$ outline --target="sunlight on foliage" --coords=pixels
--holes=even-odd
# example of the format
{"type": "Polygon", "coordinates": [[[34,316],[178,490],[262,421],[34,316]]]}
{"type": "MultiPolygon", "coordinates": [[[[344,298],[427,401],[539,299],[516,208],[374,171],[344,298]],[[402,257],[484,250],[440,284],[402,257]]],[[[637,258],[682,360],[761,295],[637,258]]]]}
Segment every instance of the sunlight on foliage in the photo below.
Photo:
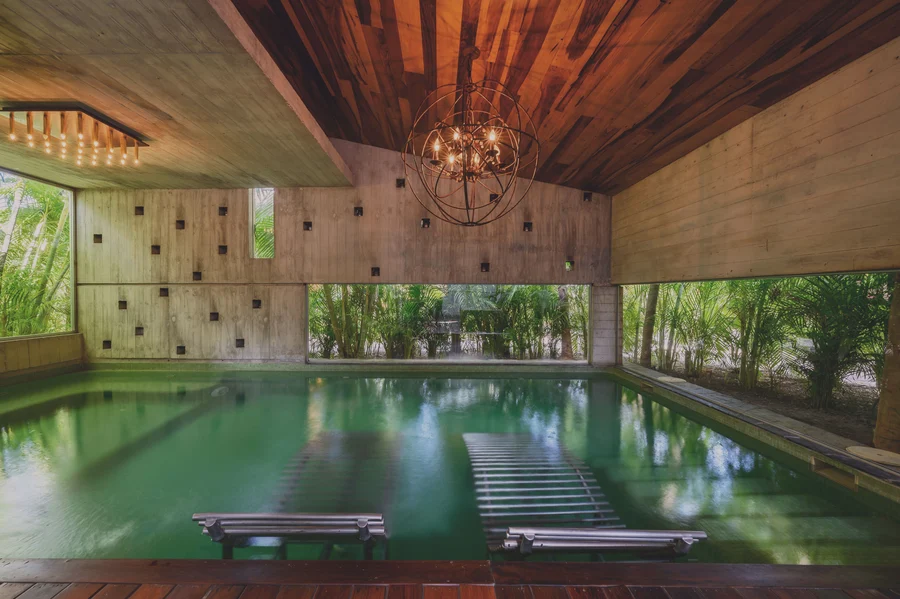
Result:
{"type": "Polygon", "coordinates": [[[70,247],[69,238],[69,207],[72,197],[68,191],[5,173],[0,172],[0,337],[71,331],[70,247]]]}

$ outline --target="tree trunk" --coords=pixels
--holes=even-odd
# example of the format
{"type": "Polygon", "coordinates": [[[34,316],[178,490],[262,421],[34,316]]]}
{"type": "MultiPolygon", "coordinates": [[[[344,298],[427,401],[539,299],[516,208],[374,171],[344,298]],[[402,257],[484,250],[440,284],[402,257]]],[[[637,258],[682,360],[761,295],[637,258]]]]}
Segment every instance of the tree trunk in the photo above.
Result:
{"type": "Polygon", "coordinates": [[[558,308],[563,314],[563,324],[561,334],[561,359],[566,360],[570,360],[574,359],[572,344],[572,337],[568,314],[569,308],[568,298],[566,288],[563,284],[558,287],[558,295],[559,301],[558,308]]]}
{"type": "Polygon", "coordinates": [[[14,191],[14,197],[10,215],[2,230],[4,234],[2,242],[0,246],[0,280],[2,277],[12,237],[14,233],[18,214],[24,193],[25,181],[20,179],[16,184],[14,191]]]}
{"type": "MultiPolygon", "coordinates": [[[[40,282],[38,286],[38,296],[36,300],[37,305],[41,303],[46,293],[46,289],[56,257],[68,215],[68,202],[66,202],[61,213],[49,252],[40,282]]],[[[52,300],[52,294],[50,299],[52,300]]]]}
{"type": "Polygon", "coordinates": [[[674,367],[676,362],[675,347],[675,337],[679,314],[678,314],[685,286],[682,282],[678,290],[671,317],[668,338],[668,346],[666,350],[664,370],[670,370],[674,367]]]}
{"type": "Polygon", "coordinates": [[[885,360],[874,438],[874,447],[890,451],[900,453],[900,271],[895,276],[892,302],[890,311],[888,341],[888,348],[885,360]]]}
{"type": "Polygon", "coordinates": [[[645,311],[640,351],[640,366],[651,367],[652,347],[652,340],[656,317],[657,306],[659,294],[659,284],[652,284],[649,288],[645,306],[645,311]]]}

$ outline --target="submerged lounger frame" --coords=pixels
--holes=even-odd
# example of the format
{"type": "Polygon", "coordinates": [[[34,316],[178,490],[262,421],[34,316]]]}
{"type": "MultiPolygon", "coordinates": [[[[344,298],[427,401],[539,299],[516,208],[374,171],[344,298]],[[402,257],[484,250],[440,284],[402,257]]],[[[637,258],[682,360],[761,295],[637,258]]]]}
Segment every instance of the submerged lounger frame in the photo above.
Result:
{"type": "Polygon", "coordinates": [[[326,553],[333,542],[357,541],[363,544],[365,559],[372,559],[373,549],[377,541],[386,539],[384,519],[382,514],[324,514],[302,513],[197,513],[191,518],[203,528],[203,534],[207,535],[215,542],[222,543],[222,559],[232,559],[234,547],[252,546],[257,538],[280,539],[278,556],[284,558],[287,543],[326,543],[326,553]]]}
{"type": "Polygon", "coordinates": [[[506,533],[506,538],[498,544],[491,546],[491,551],[515,551],[524,556],[539,552],[628,552],[678,556],[686,555],[695,542],[708,538],[704,531],[670,531],[611,529],[523,527],[510,527],[506,533]]]}

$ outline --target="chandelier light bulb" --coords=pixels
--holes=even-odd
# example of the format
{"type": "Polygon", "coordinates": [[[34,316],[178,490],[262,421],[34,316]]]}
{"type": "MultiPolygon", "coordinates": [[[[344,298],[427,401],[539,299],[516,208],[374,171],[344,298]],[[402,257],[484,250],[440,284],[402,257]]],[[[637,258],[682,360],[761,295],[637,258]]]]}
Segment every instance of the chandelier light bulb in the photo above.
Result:
{"type": "Polygon", "coordinates": [[[27,138],[29,141],[29,146],[34,147],[33,141],[34,137],[34,132],[33,113],[29,111],[26,114],[26,124],[27,138]]]}
{"type": "Polygon", "coordinates": [[[50,154],[52,153],[51,149],[48,144],[47,148],[46,146],[45,148],[45,152],[46,154],[50,154]]]}
{"type": "Polygon", "coordinates": [[[77,125],[77,138],[83,146],[84,132],[84,116],[82,112],[78,112],[76,117],[77,125]]]}
{"type": "Polygon", "coordinates": [[[477,48],[469,46],[462,49],[462,56],[466,61],[465,80],[441,86],[429,93],[417,112],[401,155],[407,177],[418,179],[420,184],[409,186],[415,198],[430,215],[449,223],[464,226],[484,225],[503,217],[519,205],[530,190],[537,170],[540,145],[534,124],[513,93],[501,83],[490,79],[475,81],[472,77],[472,64],[481,55],[477,48]],[[500,145],[503,145],[504,161],[500,160],[500,145]]]}
{"type": "Polygon", "coordinates": [[[66,142],[67,131],[68,127],[68,120],[67,113],[64,111],[60,113],[60,141],[61,139],[64,146],[66,142]]]}
{"type": "Polygon", "coordinates": [[[9,116],[9,138],[12,142],[16,140],[15,127],[15,113],[10,111],[9,116]]]}

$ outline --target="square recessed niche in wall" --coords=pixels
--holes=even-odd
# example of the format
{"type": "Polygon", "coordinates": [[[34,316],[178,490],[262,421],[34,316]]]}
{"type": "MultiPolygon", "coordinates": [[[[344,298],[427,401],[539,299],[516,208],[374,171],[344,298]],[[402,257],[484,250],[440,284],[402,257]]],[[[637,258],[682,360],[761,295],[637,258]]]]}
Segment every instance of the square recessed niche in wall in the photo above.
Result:
{"type": "Polygon", "coordinates": [[[192,280],[195,281],[201,281],[202,279],[202,272],[200,271],[194,271],[192,274],[192,280]]]}
{"type": "Polygon", "coordinates": [[[236,340],[235,347],[238,348],[244,348],[245,346],[245,339],[241,338],[237,338],[236,340]]]}
{"type": "Polygon", "coordinates": [[[262,305],[262,301],[259,299],[253,299],[252,302],[252,308],[255,309],[260,309],[262,305]]]}
{"type": "Polygon", "coordinates": [[[176,354],[179,355],[185,355],[186,353],[186,347],[182,345],[176,347],[176,354]]]}
{"type": "Polygon", "coordinates": [[[530,221],[525,221],[523,226],[523,230],[526,232],[532,232],[533,230],[533,223],[530,221]]]}
{"type": "Polygon", "coordinates": [[[138,216],[143,216],[144,214],[144,206],[135,206],[135,215],[138,216]]]}
{"type": "Polygon", "coordinates": [[[217,312],[210,312],[209,316],[209,320],[212,321],[219,321],[219,313],[217,312]]]}
{"type": "Polygon", "coordinates": [[[360,217],[363,216],[363,207],[354,207],[354,216],[360,217]]]}
{"type": "Polygon", "coordinates": [[[169,295],[169,289],[166,287],[160,287],[159,290],[159,297],[168,297],[169,295]]]}
{"type": "Polygon", "coordinates": [[[575,264],[574,260],[570,258],[565,261],[565,270],[568,271],[573,271],[575,266],[575,264]]]}
{"type": "Polygon", "coordinates": [[[397,179],[396,180],[396,188],[405,188],[406,186],[406,179],[404,178],[399,178],[397,179]]]}
{"type": "Polygon", "coordinates": [[[489,201],[492,203],[498,201],[499,197],[499,194],[495,193],[490,193],[489,196],[489,201]]]}
{"type": "Polygon", "coordinates": [[[375,277],[379,277],[380,275],[380,267],[372,267],[371,270],[371,276],[375,277]]]}
{"type": "Polygon", "coordinates": [[[107,350],[107,349],[111,349],[112,345],[112,344],[111,340],[103,340],[102,343],[102,349],[107,350]]]}
{"type": "Polygon", "coordinates": [[[121,310],[127,310],[127,301],[125,300],[119,300],[118,303],[118,309],[121,310]]]}
{"type": "Polygon", "coordinates": [[[589,202],[592,201],[592,193],[590,192],[584,192],[583,195],[583,201],[589,202]]]}
{"type": "Polygon", "coordinates": [[[425,228],[426,229],[430,228],[431,223],[430,218],[425,218],[421,219],[421,228],[425,228]]]}
{"type": "Polygon", "coordinates": [[[93,237],[93,243],[102,243],[102,234],[94,234],[93,237]]]}
{"type": "Polygon", "coordinates": [[[144,334],[144,328],[142,327],[135,327],[135,335],[138,336],[143,336],[144,334]]]}
{"type": "Polygon", "coordinates": [[[219,245],[218,248],[218,254],[221,255],[226,255],[228,250],[228,246],[226,245],[219,245]]]}
{"type": "Polygon", "coordinates": [[[159,245],[151,245],[151,255],[159,255],[161,252],[161,246],[159,245]]]}
{"type": "Polygon", "coordinates": [[[303,231],[311,231],[312,229],[312,221],[304,221],[303,224],[303,231]]]}
{"type": "Polygon", "coordinates": [[[482,262],[480,266],[480,268],[481,272],[486,273],[490,271],[490,263],[486,262],[482,262]]]}
{"type": "Polygon", "coordinates": [[[228,208],[224,206],[220,206],[218,209],[218,215],[221,216],[227,216],[228,210],[228,208]]]}
{"type": "Polygon", "coordinates": [[[180,219],[175,221],[175,227],[177,230],[181,230],[185,229],[185,221],[180,219]]]}

